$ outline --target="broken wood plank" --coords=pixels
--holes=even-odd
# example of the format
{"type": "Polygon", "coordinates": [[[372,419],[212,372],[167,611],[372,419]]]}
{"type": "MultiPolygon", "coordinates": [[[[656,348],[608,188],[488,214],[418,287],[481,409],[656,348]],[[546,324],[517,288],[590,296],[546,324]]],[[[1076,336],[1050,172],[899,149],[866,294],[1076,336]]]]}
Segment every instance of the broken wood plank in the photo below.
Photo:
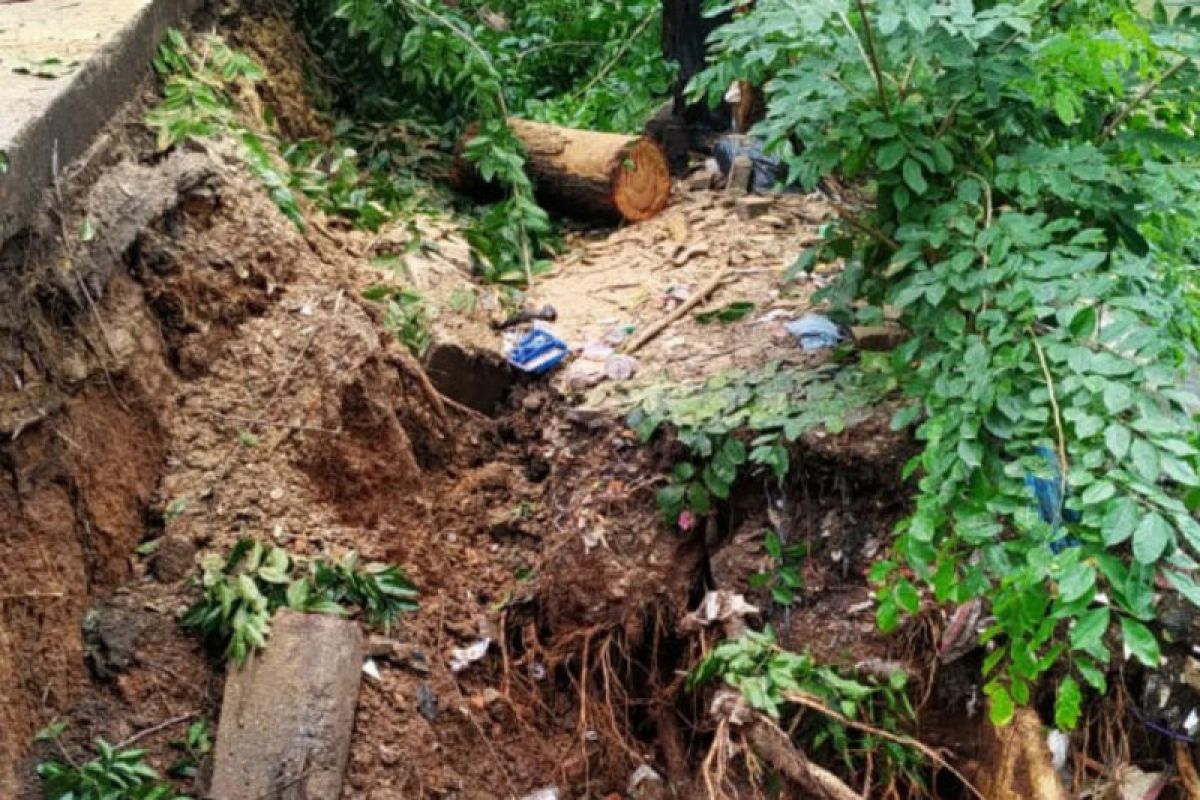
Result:
{"type": "Polygon", "coordinates": [[[267,646],[240,668],[229,666],[216,740],[213,777],[209,795],[220,800],[260,800],[264,798],[339,798],[348,757],[364,653],[363,635],[355,622],[329,615],[301,614],[284,609],[275,614],[267,646]]]}

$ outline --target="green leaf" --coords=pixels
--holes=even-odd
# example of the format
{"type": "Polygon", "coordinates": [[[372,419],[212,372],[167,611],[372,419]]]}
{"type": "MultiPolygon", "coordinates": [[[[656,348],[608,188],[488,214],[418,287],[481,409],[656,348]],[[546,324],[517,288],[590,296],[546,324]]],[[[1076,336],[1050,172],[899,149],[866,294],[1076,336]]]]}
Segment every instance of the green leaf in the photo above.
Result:
{"type": "Polygon", "coordinates": [[[1126,410],[1132,406],[1134,401],[1133,391],[1127,384],[1111,381],[1105,384],[1103,396],[1103,402],[1109,414],[1116,415],[1126,410]]]}
{"type": "Polygon", "coordinates": [[[1072,649],[1077,650],[1089,651],[1101,643],[1102,639],[1110,624],[1111,612],[1107,606],[1101,606],[1089,610],[1081,615],[1071,629],[1070,640],[1072,649]]]}
{"type": "Polygon", "coordinates": [[[876,159],[877,166],[882,170],[889,171],[895,168],[904,158],[907,152],[907,148],[904,142],[899,139],[895,139],[882,146],[877,152],[876,159]]]}
{"type": "Polygon", "coordinates": [[[1122,497],[1111,504],[1102,522],[1101,533],[1105,546],[1112,547],[1118,545],[1127,540],[1134,532],[1138,525],[1140,511],[1136,502],[1126,497],[1122,497]]]}
{"type": "Polygon", "coordinates": [[[919,418],[922,412],[921,406],[916,404],[910,404],[896,411],[891,420],[890,425],[890,429],[894,431],[898,431],[908,427],[919,418]]]}
{"type": "Polygon", "coordinates": [[[1182,595],[1195,606],[1200,607],[1200,588],[1192,578],[1188,576],[1173,570],[1164,570],[1164,575],[1167,581],[1182,595]]]}
{"type": "Polygon", "coordinates": [[[1095,569],[1086,562],[1079,562],[1072,566],[1059,581],[1059,595],[1062,602],[1071,603],[1083,597],[1094,587],[1096,578],[1095,569]]]}
{"type": "Polygon", "coordinates": [[[1013,718],[1015,711],[1015,705],[1007,688],[998,682],[994,681],[987,684],[984,691],[989,698],[989,719],[995,726],[1003,726],[1008,724],[1013,718]]]}
{"type": "Polygon", "coordinates": [[[135,550],[138,555],[147,556],[153,554],[158,548],[162,541],[162,537],[151,539],[139,544],[135,550]]]}
{"type": "Polygon", "coordinates": [[[1128,429],[1118,423],[1113,423],[1106,428],[1105,437],[1106,447],[1115,459],[1119,461],[1123,460],[1128,452],[1132,441],[1132,435],[1128,429]]]}
{"type": "Polygon", "coordinates": [[[1094,306],[1086,306],[1075,313],[1072,318],[1069,324],[1069,329],[1073,336],[1078,339],[1087,339],[1091,337],[1096,329],[1098,318],[1096,310],[1094,306]]]}
{"type": "Polygon", "coordinates": [[[1063,124],[1068,125],[1072,125],[1077,121],[1077,117],[1072,96],[1065,91],[1061,90],[1056,92],[1053,99],[1054,109],[1056,114],[1063,124]]]}
{"type": "Polygon", "coordinates": [[[982,464],[983,448],[982,443],[977,440],[965,439],[961,439],[958,444],[957,451],[959,457],[966,466],[973,468],[977,468],[982,464]]]}
{"type": "Polygon", "coordinates": [[[719,321],[726,324],[738,321],[748,315],[755,307],[754,302],[742,301],[730,303],[717,309],[699,312],[694,315],[697,322],[702,325],[709,324],[715,321],[719,321]]]}
{"type": "Polygon", "coordinates": [[[769,556],[775,561],[779,561],[782,557],[782,544],[778,534],[774,531],[769,531],[764,539],[764,548],[769,556]]]}
{"type": "Polygon", "coordinates": [[[889,598],[880,603],[876,613],[876,620],[880,632],[889,633],[895,630],[899,623],[899,616],[897,607],[894,601],[889,598]]]}
{"type": "Polygon", "coordinates": [[[1182,460],[1170,455],[1161,455],[1160,460],[1161,469],[1168,477],[1180,484],[1191,487],[1200,485],[1200,480],[1191,465],[1182,460]]]}
{"type": "Polygon", "coordinates": [[[896,583],[893,595],[897,606],[910,614],[916,614],[920,606],[920,597],[918,592],[914,585],[910,582],[902,579],[896,583]]]}
{"type": "Polygon", "coordinates": [[[1080,687],[1073,677],[1067,676],[1059,685],[1055,705],[1055,724],[1058,729],[1068,731],[1073,730],[1077,725],[1081,711],[1082,697],[1080,687]]]}
{"type": "Polygon", "coordinates": [[[1113,497],[1116,493],[1116,488],[1114,484],[1108,481],[1098,481],[1089,486],[1081,495],[1081,500],[1084,505],[1097,505],[1113,497]]]}
{"type": "Polygon", "coordinates": [[[1173,530],[1168,522],[1156,512],[1150,511],[1143,516],[1133,535],[1133,551],[1135,559],[1141,564],[1154,564],[1160,559],[1174,537],[1173,530]]]}
{"type": "Polygon", "coordinates": [[[57,739],[64,733],[69,724],[67,720],[63,719],[59,719],[42,728],[35,734],[34,741],[45,741],[57,739]]]}
{"type": "Polygon", "coordinates": [[[1121,626],[1124,643],[1130,652],[1144,665],[1151,668],[1158,668],[1161,658],[1159,645],[1153,633],[1143,624],[1129,617],[1122,616],[1121,621],[1121,626]]]}
{"type": "Polygon", "coordinates": [[[1075,661],[1075,668],[1088,684],[1094,689],[1102,695],[1107,693],[1107,684],[1105,674],[1103,670],[1097,667],[1095,663],[1086,657],[1080,656],[1075,661]]]}
{"type": "Polygon", "coordinates": [[[1130,453],[1131,462],[1135,472],[1148,483],[1152,484],[1157,482],[1160,476],[1160,463],[1157,449],[1145,439],[1138,438],[1133,441],[1130,453]]]}
{"type": "Polygon", "coordinates": [[[928,189],[928,184],[924,177],[922,168],[919,162],[912,158],[906,158],[904,162],[902,171],[904,180],[908,187],[917,195],[924,195],[928,189]]]}

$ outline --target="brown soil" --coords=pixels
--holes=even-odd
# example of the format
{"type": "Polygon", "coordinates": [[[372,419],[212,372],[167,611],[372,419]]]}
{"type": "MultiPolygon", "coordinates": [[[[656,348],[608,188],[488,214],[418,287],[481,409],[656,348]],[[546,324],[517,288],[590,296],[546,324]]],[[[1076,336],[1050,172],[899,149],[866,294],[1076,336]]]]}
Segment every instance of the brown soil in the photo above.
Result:
{"type": "MultiPolygon", "coordinates": [[[[442,314],[437,336],[462,352],[428,371],[450,399],[432,389],[421,366],[381,326],[379,309],[359,297],[379,276],[366,261],[386,237],[291,226],[223,143],[158,155],[139,121],[145,97],[120,118],[26,237],[5,247],[0,265],[10,300],[0,312],[0,445],[2,532],[0,588],[0,796],[38,797],[34,764],[61,751],[51,743],[28,744],[38,728],[60,717],[72,723],[60,749],[79,758],[94,735],[117,743],[162,723],[171,723],[138,742],[163,769],[179,754],[168,745],[192,718],[216,723],[224,668],[176,623],[198,592],[184,577],[198,555],[226,552],[240,536],[260,537],[302,555],[338,555],[348,550],[402,565],[422,591],[421,608],[390,633],[396,645],[361,692],[344,798],[514,798],[553,784],[570,797],[624,797],[631,772],[647,763],[666,776],[677,797],[699,796],[698,767],[713,736],[704,714],[710,695],[683,691],[683,677],[712,640],[681,633],[679,622],[710,588],[733,589],[768,607],[744,577],[766,564],[760,534],[770,515],[763,481],[740,483],[726,515],[695,537],[665,531],[653,495],[672,457],[670,442],[641,447],[620,420],[613,386],[572,407],[554,384],[513,380],[479,344],[500,345],[479,314],[442,314]],[[446,666],[447,654],[482,637],[493,640],[488,656],[455,676],[446,666]],[[100,222],[98,240],[86,246],[70,240],[84,214],[100,222]],[[137,544],[160,538],[161,556],[138,557],[137,544]]],[[[895,488],[910,444],[889,431],[882,411],[844,435],[810,437],[796,450],[783,521],[811,541],[806,591],[790,616],[772,616],[786,642],[848,667],[870,658],[898,660],[923,680],[932,632],[919,623],[890,640],[874,631],[863,567],[906,508],[895,488]]],[[[746,245],[735,246],[729,208],[708,191],[678,194],[673,215],[581,245],[539,293],[558,306],[573,341],[588,342],[612,326],[613,307],[644,325],[660,283],[693,283],[716,263],[744,270],[716,305],[748,297],[789,313],[805,307],[807,293],[770,297],[767,277],[825,213],[807,200],[784,198],[773,216],[754,223],[746,245]],[[628,259],[631,246],[658,257],[625,304],[584,288],[609,270],[619,292],[641,267],[628,259]],[[680,250],[699,238],[708,252],[680,250]]],[[[792,351],[771,325],[705,333],[688,320],[645,348],[643,376],[694,377],[792,351]]],[[[280,15],[218,14],[272,74],[254,101],[270,106],[290,136],[326,134],[301,91],[301,49],[280,15]]],[[[408,266],[440,302],[469,281],[465,247],[444,220],[417,220],[434,249],[408,266]]]]}

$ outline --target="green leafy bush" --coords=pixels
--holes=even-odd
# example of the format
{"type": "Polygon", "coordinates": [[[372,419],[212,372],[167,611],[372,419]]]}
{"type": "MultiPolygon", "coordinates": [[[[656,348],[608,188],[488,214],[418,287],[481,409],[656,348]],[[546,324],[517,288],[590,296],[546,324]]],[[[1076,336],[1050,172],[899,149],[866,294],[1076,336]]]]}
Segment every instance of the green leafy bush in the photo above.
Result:
{"type": "Polygon", "coordinates": [[[773,601],[783,606],[789,606],[795,601],[795,593],[804,586],[800,570],[808,551],[807,544],[800,542],[785,545],[775,531],[767,531],[764,537],[764,547],[771,562],[770,569],[749,575],[748,582],[752,588],[768,590],[773,601]]]}
{"type": "Polygon", "coordinates": [[[919,755],[897,741],[849,729],[835,718],[821,715],[798,716],[794,696],[812,698],[837,714],[898,736],[916,717],[906,691],[907,675],[901,670],[893,671],[885,682],[868,676],[852,675],[817,662],[810,654],[792,652],[779,647],[770,628],[762,632],[748,631],[738,638],[726,640],[715,647],[687,677],[689,690],[719,680],[740,691],[751,706],[776,720],[789,718],[788,730],[806,744],[804,750],[815,757],[828,750],[852,768],[857,753],[872,752],[879,779],[885,784],[902,778],[910,786],[922,786],[919,755]]]}
{"type": "Polygon", "coordinates": [[[319,559],[307,562],[255,539],[241,538],[226,559],[214,555],[203,560],[201,584],[205,595],[184,614],[182,625],[199,633],[211,647],[241,666],[252,652],[266,645],[272,613],[283,607],[308,613],[346,614],[356,605],[370,624],[388,630],[401,613],[418,609],[416,589],[398,567],[373,563],[360,568],[353,550],[335,564],[319,559]]]}
{"type": "Polygon", "coordinates": [[[277,153],[277,142],[270,136],[251,129],[238,120],[230,87],[238,81],[258,82],[264,75],[249,57],[231,49],[216,35],[199,37],[193,46],[177,29],[168,29],[166,42],[161,46],[153,64],[163,82],[164,101],[146,114],[146,122],[157,131],[159,149],[165,149],[189,139],[196,140],[223,137],[239,142],[241,157],[247,168],[262,184],[277,207],[302,231],[305,226],[303,215],[290,188],[288,171],[277,153]]]}
{"type": "Polygon", "coordinates": [[[281,155],[289,166],[289,187],[309,198],[325,214],[345,218],[357,227],[377,231],[386,223],[407,214],[434,211],[447,204],[427,177],[434,171],[436,160],[428,144],[435,138],[433,131],[414,123],[373,124],[339,121],[333,127],[331,144],[307,138],[283,145],[281,155]]]}
{"type": "Polygon", "coordinates": [[[45,800],[191,800],[176,793],[173,787],[160,781],[158,773],[145,763],[145,751],[140,749],[116,749],[101,738],[94,741],[97,754],[96,758],[81,765],[69,764],[52,760],[40,762],[37,767],[45,800]]]}
{"type": "Polygon", "coordinates": [[[549,218],[533,199],[533,188],[524,170],[524,148],[505,123],[509,114],[586,128],[633,131],[639,129],[670,88],[671,72],[659,54],[660,0],[638,0],[628,3],[596,3],[585,0],[554,0],[442,3],[435,0],[295,0],[296,17],[322,61],[322,73],[330,78],[339,113],[370,121],[412,120],[441,131],[448,150],[469,127],[474,134],[460,155],[506,195],[502,201],[479,210],[467,235],[485,279],[519,286],[550,266],[544,256],[553,239],[549,218]]]}
{"type": "Polygon", "coordinates": [[[506,106],[519,116],[591,129],[636,132],[669,91],[673,73],[661,55],[661,0],[645,0],[617,3],[596,3],[589,0],[467,0],[453,4],[423,0],[396,0],[392,2],[295,0],[296,17],[317,52],[323,54],[322,72],[330,76],[340,110],[356,117],[393,120],[401,117],[445,123],[460,131],[478,115],[471,83],[482,78],[492,84],[483,91],[502,90],[506,106]],[[492,68],[481,65],[467,42],[476,44],[492,68]]]}
{"type": "Polygon", "coordinates": [[[900,309],[912,338],[892,354],[893,372],[912,404],[894,419],[897,426],[913,425],[924,448],[905,471],[917,481],[916,511],[898,527],[893,559],[875,564],[881,626],[895,626],[899,610],[914,611],[920,599],[906,574],[929,586],[940,603],[985,598],[996,621],[983,637],[991,649],[984,667],[993,720],[1005,722],[1049,672],[1058,683],[1058,724],[1069,729],[1078,719],[1080,680],[1103,693],[1113,627],[1133,656],[1150,668],[1159,665],[1159,646],[1153,633],[1156,577],[1199,604],[1198,449],[1193,424],[1196,396],[1181,387],[1194,350],[1195,245],[1200,186],[1194,131],[1200,15],[1183,7],[1170,22],[1160,3],[1146,16],[1133,1],[1036,0],[1018,5],[917,0],[871,5],[843,0],[759,0],[755,8],[714,34],[718,60],[696,85],[714,97],[735,77],[766,81],[767,117],[757,129],[788,166],[792,180],[808,187],[834,172],[873,191],[875,203],[866,210],[841,209],[841,222],[801,265],[845,256],[845,271],[829,298],[862,302],[837,309],[845,317],[878,322],[885,304],[900,309]]]}
{"type": "Polygon", "coordinates": [[[199,778],[202,760],[211,753],[213,745],[207,720],[201,719],[190,724],[183,738],[171,742],[171,746],[181,753],[168,769],[168,774],[175,778],[199,778]]]}

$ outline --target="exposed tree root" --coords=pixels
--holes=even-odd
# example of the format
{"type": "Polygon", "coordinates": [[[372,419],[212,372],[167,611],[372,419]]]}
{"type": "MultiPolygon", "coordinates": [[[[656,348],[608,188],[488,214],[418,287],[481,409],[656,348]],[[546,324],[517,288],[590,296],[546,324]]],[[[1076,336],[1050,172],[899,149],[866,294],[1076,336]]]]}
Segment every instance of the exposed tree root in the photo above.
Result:
{"type": "Polygon", "coordinates": [[[1176,767],[1188,800],[1200,800],[1200,774],[1197,770],[1189,745],[1181,741],[1175,741],[1173,745],[1176,767]]]}
{"type": "MultiPolygon", "coordinates": [[[[754,751],[779,772],[816,800],[864,800],[863,796],[846,785],[840,778],[808,760],[803,753],[794,747],[786,733],[767,718],[749,708],[739,692],[725,690],[717,693],[711,707],[712,714],[719,719],[722,732],[737,730],[754,751]]],[[[714,748],[727,746],[717,738],[714,748]]],[[[712,794],[710,789],[710,797],[722,797],[724,794],[712,794]]]]}

